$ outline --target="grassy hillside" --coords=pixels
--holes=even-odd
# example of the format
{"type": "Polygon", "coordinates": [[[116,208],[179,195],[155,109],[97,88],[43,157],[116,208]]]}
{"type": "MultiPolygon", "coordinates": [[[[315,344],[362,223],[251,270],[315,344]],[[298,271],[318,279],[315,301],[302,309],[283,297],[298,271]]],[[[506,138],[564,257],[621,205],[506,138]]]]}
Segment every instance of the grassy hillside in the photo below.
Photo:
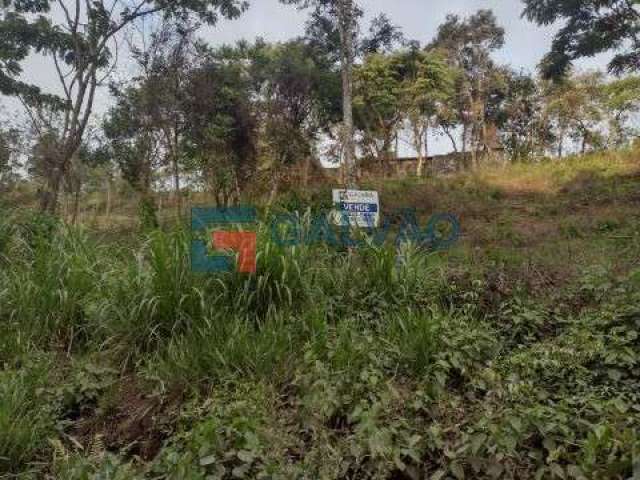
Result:
{"type": "MultiPolygon", "coordinates": [[[[365,186],[380,189],[384,209],[414,207],[423,223],[434,212],[453,212],[460,218],[464,237],[453,249],[437,253],[404,247],[400,256],[392,245],[345,251],[324,245],[281,247],[272,242],[267,224],[259,229],[258,274],[196,275],[189,268],[189,233],[179,227],[123,238],[84,228],[72,229],[28,211],[7,208],[0,219],[0,478],[111,479],[410,479],[515,478],[626,479],[633,475],[633,453],[640,460],[640,162],[632,153],[570,159],[562,162],[512,166],[446,178],[381,182],[365,186]]],[[[316,199],[327,201],[326,187],[315,192],[289,193],[279,199],[279,207],[317,208],[316,199]]]]}

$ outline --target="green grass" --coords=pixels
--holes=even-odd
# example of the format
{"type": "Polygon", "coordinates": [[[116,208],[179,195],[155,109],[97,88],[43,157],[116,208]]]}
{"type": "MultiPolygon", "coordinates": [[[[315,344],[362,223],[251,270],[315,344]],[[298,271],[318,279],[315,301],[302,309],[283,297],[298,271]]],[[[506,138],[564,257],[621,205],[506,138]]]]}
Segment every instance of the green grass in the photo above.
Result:
{"type": "MultiPolygon", "coordinates": [[[[106,241],[101,231],[65,227],[53,219],[20,210],[4,211],[0,225],[0,478],[112,479],[309,478],[343,479],[444,478],[507,478],[626,479],[632,475],[632,452],[639,447],[640,409],[640,233],[638,164],[630,153],[479,171],[450,178],[388,182],[380,186],[384,207],[415,206],[422,222],[434,212],[452,211],[461,217],[464,238],[448,252],[425,252],[409,246],[399,252],[391,245],[346,251],[322,245],[281,247],[270,240],[268,223],[260,226],[257,274],[195,274],[189,269],[189,233],[177,227],[106,241]]],[[[317,196],[300,193],[281,198],[284,204],[308,208],[317,196]]]]}
{"type": "Polygon", "coordinates": [[[24,473],[28,470],[37,471],[40,467],[34,463],[43,459],[42,455],[47,446],[47,439],[55,434],[55,409],[42,387],[51,380],[47,378],[49,371],[43,362],[32,363],[20,368],[6,369],[0,372],[0,474],[8,472],[24,473]]]}

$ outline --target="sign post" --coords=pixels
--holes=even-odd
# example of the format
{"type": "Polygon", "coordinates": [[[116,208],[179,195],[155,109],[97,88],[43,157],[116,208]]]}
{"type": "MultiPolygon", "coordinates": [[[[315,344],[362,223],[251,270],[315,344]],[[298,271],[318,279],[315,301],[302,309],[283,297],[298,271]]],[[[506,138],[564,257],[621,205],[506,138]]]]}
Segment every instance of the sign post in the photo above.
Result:
{"type": "Polygon", "coordinates": [[[340,189],[333,189],[333,202],[335,207],[334,214],[334,221],[337,225],[345,227],[374,228],[379,226],[380,220],[380,205],[378,192],[374,191],[367,191],[340,189]]]}

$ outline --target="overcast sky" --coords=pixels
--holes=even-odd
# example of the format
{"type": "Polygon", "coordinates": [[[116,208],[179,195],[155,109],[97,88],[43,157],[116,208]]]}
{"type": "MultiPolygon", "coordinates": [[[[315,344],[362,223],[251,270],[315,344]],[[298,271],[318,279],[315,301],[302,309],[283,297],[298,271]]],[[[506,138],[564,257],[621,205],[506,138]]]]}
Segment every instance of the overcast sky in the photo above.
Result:
{"type": "MultiPolygon", "coordinates": [[[[387,14],[396,25],[400,26],[408,39],[415,39],[424,43],[432,39],[439,25],[444,22],[447,14],[452,13],[463,16],[471,14],[480,9],[493,9],[499,22],[507,30],[505,49],[496,55],[496,59],[514,66],[533,70],[550,46],[554,27],[542,28],[521,18],[523,3],[518,0],[359,0],[359,4],[365,9],[367,20],[381,13],[387,14]]],[[[284,40],[303,33],[307,13],[297,11],[294,7],[281,5],[277,0],[251,0],[251,9],[238,20],[230,22],[222,22],[215,30],[207,31],[203,36],[212,43],[220,43],[231,42],[241,38],[253,38],[260,35],[271,41],[284,40]]],[[[580,63],[584,68],[601,67],[607,63],[601,58],[580,63]]]]}
{"type": "MultiPolygon", "coordinates": [[[[532,72],[549,48],[557,26],[542,28],[521,18],[523,3],[518,0],[358,0],[366,14],[365,25],[373,17],[381,13],[387,14],[393,23],[400,27],[407,38],[425,43],[432,39],[438,27],[450,12],[464,16],[471,14],[479,9],[493,9],[499,22],[506,30],[506,46],[494,56],[497,61],[532,72]]],[[[250,9],[239,19],[231,21],[223,20],[214,28],[208,28],[200,32],[201,37],[215,45],[234,42],[241,39],[252,40],[259,36],[269,41],[282,41],[302,34],[308,12],[300,11],[293,7],[280,4],[278,0],[250,0],[250,9]]],[[[56,79],[51,62],[35,57],[25,64],[24,80],[38,84],[51,92],[56,90],[56,79]]],[[[604,68],[608,57],[599,57],[579,62],[578,67],[583,69],[604,68]]],[[[96,113],[104,112],[109,102],[108,96],[104,92],[98,95],[96,113]]],[[[4,105],[5,114],[14,110],[18,104],[0,96],[0,104],[4,105]]],[[[121,69],[121,76],[127,69],[121,69]]]]}

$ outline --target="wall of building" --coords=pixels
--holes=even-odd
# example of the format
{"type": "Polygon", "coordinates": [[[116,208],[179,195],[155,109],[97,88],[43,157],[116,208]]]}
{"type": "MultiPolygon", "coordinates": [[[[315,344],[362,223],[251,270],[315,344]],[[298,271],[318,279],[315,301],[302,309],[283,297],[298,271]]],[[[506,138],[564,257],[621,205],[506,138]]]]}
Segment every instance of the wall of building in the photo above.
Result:
{"type": "MultiPolygon", "coordinates": [[[[431,156],[425,161],[424,171],[425,175],[444,175],[471,170],[473,167],[473,159],[471,153],[451,152],[453,153],[431,156]]],[[[366,165],[361,168],[361,174],[365,177],[369,176],[378,177],[397,177],[401,178],[413,176],[417,175],[418,159],[414,157],[394,159],[386,164],[374,164],[366,165]]],[[[478,152],[476,160],[478,165],[501,164],[506,161],[505,151],[500,150],[496,150],[489,152],[478,152]]]]}

